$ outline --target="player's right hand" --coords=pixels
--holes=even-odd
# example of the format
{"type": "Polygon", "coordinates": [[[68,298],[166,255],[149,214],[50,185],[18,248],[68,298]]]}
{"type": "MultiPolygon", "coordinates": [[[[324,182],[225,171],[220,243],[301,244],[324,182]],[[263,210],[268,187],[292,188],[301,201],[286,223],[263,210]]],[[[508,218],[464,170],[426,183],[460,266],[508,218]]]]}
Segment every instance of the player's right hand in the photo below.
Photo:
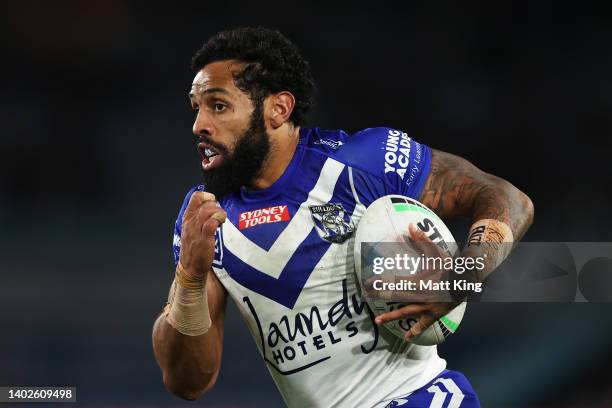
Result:
{"type": "Polygon", "coordinates": [[[214,255],[215,237],[215,231],[225,220],[227,215],[223,209],[218,204],[214,195],[206,192],[194,192],[191,197],[183,217],[182,226],[180,257],[180,262],[189,280],[200,280],[205,281],[208,272],[211,268],[214,255]]]}

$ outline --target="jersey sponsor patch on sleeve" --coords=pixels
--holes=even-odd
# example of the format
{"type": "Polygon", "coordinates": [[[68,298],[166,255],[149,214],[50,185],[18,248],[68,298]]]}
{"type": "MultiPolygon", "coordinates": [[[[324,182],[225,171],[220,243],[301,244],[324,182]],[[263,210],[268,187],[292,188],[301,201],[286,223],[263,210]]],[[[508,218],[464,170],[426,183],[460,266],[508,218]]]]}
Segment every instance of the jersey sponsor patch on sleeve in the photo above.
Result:
{"type": "Polygon", "coordinates": [[[431,149],[427,146],[416,141],[403,131],[385,127],[364,129],[352,135],[338,152],[338,157],[352,168],[353,183],[357,194],[365,205],[382,196],[392,194],[398,194],[418,199],[429,175],[431,167],[431,149]]]}
{"type": "Polygon", "coordinates": [[[403,181],[404,179],[408,185],[413,181],[415,174],[418,170],[422,154],[420,145],[413,143],[407,133],[389,129],[385,144],[384,167],[384,173],[395,172],[403,181]],[[412,160],[413,164],[410,167],[411,155],[413,155],[412,160]],[[408,171],[408,179],[405,177],[408,171]]]}

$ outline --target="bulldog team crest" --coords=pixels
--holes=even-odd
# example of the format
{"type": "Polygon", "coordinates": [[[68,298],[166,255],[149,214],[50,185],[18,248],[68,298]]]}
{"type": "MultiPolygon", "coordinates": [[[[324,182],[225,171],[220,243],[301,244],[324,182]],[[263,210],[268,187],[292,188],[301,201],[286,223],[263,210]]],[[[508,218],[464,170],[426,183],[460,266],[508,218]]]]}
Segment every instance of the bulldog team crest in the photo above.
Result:
{"type": "Polygon", "coordinates": [[[330,203],[322,205],[309,206],[310,211],[315,224],[316,230],[323,239],[329,242],[336,243],[342,243],[351,236],[354,231],[354,226],[349,216],[340,203],[330,203]]]}

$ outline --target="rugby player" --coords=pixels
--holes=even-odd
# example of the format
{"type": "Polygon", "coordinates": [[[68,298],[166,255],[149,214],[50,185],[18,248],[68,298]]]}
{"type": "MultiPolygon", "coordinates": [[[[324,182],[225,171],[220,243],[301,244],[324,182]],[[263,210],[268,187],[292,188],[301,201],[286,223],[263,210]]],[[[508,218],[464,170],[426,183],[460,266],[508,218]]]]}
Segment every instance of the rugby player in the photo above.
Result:
{"type": "Polygon", "coordinates": [[[348,135],[344,131],[302,127],[305,116],[313,102],[314,82],[307,62],[290,41],[277,31],[260,27],[238,29],[217,33],[193,56],[195,74],[189,97],[196,115],[193,130],[202,159],[203,183],[190,189],[180,210],[174,229],[175,278],[165,308],[153,326],[154,352],[168,390],[181,397],[193,401],[212,388],[218,376],[222,356],[225,308],[228,296],[236,303],[286,404],[291,407],[478,407],[478,398],[465,376],[447,369],[435,346],[419,346],[409,341],[458,304],[460,297],[453,302],[411,304],[376,318],[362,298],[355,276],[352,246],[355,228],[368,205],[381,196],[398,193],[421,201],[442,217],[469,216],[473,222],[470,234],[488,254],[487,267],[476,277],[482,281],[508,253],[503,246],[486,243],[518,242],[533,220],[533,205],[528,197],[508,182],[480,170],[464,159],[420,144],[401,130],[380,127],[367,129],[348,135]],[[405,339],[396,337],[378,325],[384,321],[420,315],[405,339]]]}

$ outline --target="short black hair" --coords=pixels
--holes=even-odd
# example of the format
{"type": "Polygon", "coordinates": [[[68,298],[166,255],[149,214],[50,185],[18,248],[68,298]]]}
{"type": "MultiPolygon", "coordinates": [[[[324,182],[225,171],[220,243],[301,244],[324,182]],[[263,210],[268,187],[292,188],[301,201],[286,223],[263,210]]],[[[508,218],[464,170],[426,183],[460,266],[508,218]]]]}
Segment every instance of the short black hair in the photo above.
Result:
{"type": "Polygon", "coordinates": [[[197,72],[206,65],[216,61],[234,59],[247,63],[242,71],[235,75],[234,79],[237,87],[248,94],[253,101],[257,103],[261,101],[270,94],[288,90],[294,95],[296,102],[290,120],[296,125],[302,125],[307,114],[314,102],[315,85],[309,64],[301,55],[296,46],[283,35],[279,31],[259,26],[261,27],[241,27],[226,31],[219,32],[210,38],[195,54],[192,60],[192,69],[197,72]]]}

